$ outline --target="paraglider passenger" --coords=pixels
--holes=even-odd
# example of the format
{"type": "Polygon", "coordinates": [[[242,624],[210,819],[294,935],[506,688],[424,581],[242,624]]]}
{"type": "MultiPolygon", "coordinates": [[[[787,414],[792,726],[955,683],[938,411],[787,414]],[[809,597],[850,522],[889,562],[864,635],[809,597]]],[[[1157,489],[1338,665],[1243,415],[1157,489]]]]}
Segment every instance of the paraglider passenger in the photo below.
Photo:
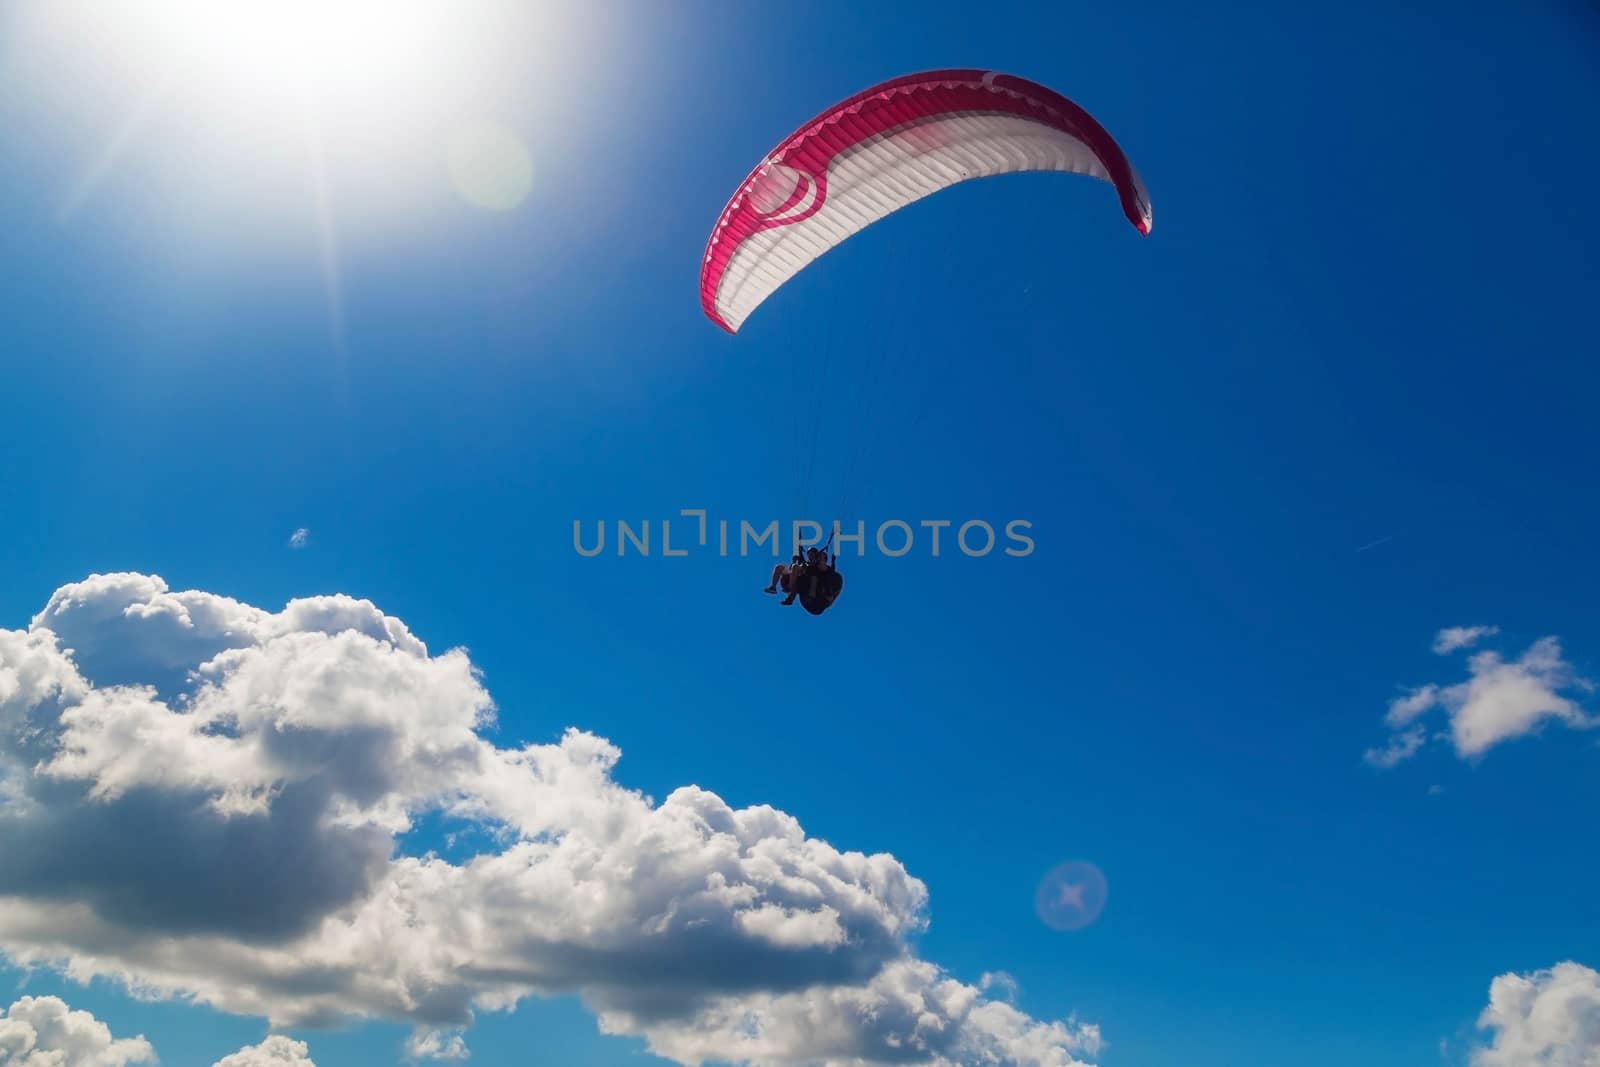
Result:
{"type": "Polygon", "coordinates": [[[769,585],[762,591],[767,594],[775,594],[780,587],[789,597],[782,603],[787,604],[792,603],[797,580],[807,563],[798,552],[792,558],[790,564],[779,564],[774,567],[769,585]]]}
{"type": "Polygon", "coordinates": [[[780,587],[787,596],[781,603],[785,606],[791,605],[799,594],[801,580],[809,574],[826,572],[831,569],[826,551],[815,546],[807,548],[803,556],[797,551],[788,565],[780,564],[774,567],[769,584],[762,592],[774,595],[780,587]]]}

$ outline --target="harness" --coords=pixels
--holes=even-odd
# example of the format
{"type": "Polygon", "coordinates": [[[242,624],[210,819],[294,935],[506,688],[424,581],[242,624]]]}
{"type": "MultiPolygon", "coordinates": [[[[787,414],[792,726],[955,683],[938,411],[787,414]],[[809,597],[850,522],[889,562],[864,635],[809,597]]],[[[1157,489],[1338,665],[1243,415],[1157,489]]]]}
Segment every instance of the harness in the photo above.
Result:
{"type": "Polygon", "coordinates": [[[795,586],[801,606],[810,614],[819,615],[832,605],[842,590],[843,578],[835,569],[819,569],[806,565],[797,577],[795,586]]]}
{"type": "MultiPolygon", "coordinates": [[[[831,566],[814,567],[804,556],[797,554],[791,567],[791,588],[795,593],[802,607],[811,615],[820,615],[832,605],[842,591],[843,577],[831,566]]],[[[833,540],[831,532],[828,539],[822,547],[825,559],[833,540]]]]}

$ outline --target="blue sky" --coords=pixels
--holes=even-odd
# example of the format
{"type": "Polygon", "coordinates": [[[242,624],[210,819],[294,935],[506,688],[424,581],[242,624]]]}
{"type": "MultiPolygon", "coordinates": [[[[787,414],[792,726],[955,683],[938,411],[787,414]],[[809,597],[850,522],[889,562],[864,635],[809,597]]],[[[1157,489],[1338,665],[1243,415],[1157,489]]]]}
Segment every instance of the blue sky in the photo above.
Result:
{"type": "MultiPolygon", "coordinates": [[[[23,8],[0,25],[15,93],[0,94],[2,444],[0,630],[24,631],[60,586],[126,571],[277,612],[293,598],[346,594],[400,620],[435,654],[464,647],[498,710],[494,746],[553,745],[573,726],[620,747],[616,781],[655,800],[693,784],[737,807],[770,804],[837,849],[890,854],[927,887],[929,923],[913,950],[967,984],[1005,971],[1027,1016],[1098,1024],[1106,1067],[1467,1063],[1493,979],[1600,960],[1592,828],[1600,811],[1597,735],[1571,726],[1600,707],[1581,679],[1600,678],[1596,392],[1600,150],[1589,136],[1600,15],[1578,3],[1422,15],[1369,7],[1199,14],[1184,5],[930,4],[890,10],[817,3],[805,15],[686,2],[667,17],[590,4],[505,34],[470,102],[529,146],[533,187],[514,212],[483,212],[452,192],[435,121],[407,134],[410,169],[378,174],[360,137],[330,140],[326,203],[337,263],[324,256],[305,158],[173,104],[157,107],[69,215],[60,212],[126,116],[114,69],[40,83],[23,8]],[[706,232],[737,182],[781,136],[831,102],[890,75],[948,65],[1007,70],[1058,88],[1103,121],[1148,182],[1157,220],[1147,241],[1130,231],[1106,185],[1046,174],[957,186],[882,222],[796,277],[730,339],[701,316],[695,283],[706,232]],[[816,620],[760,596],[770,559],[578,557],[571,524],[671,518],[692,507],[735,522],[810,517],[846,499],[863,519],[1031,521],[1030,557],[845,557],[846,594],[816,620]],[[1071,934],[1049,930],[1032,911],[1039,878],[1069,858],[1095,862],[1110,884],[1100,921],[1071,934]],[[1413,687],[1463,683],[1484,678],[1428,711],[1421,751],[1387,770],[1362,759],[1410,727],[1383,719],[1413,687]],[[1554,714],[1470,756],[1432,732],[1518,702],[1554,714]],[[825,378],[828,411],[790,411],[795,365],[825,378]],[[1435,654],[1435,634],[1452,626],[1497,627],[1467,649],[1435,654]],[[1560,641],[1555,668],[1520,659],[1544,637],[1560,641]]],[[[48,966],[0,971],[18,996],[55,994],[175,1064],[208,1064],[267,1035],[266,1015],[129,996],[107,964],[87,986],[48,966]]],[[[577,999],[530,997],[509,1014],[482,1013],[465,1035],[477,1064],[652,1062],[639,1035],[603,1036],[577,999]]],[[[397,1061],[412,1020],[391,1017],[332,1031],[291,1027],[320,1067],[397,1061]]],[[[400,849],[445,848],[443,822],[422,820],[400,849]]],[[[0,921],[0,963],[23,957],[0,921]]]]}

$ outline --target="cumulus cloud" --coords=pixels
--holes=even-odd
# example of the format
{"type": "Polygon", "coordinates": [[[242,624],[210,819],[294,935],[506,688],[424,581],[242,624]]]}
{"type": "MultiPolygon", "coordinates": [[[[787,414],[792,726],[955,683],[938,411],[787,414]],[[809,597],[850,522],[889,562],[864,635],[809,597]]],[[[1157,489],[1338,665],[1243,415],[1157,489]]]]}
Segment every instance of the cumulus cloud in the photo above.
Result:
{"type": "Polygon", "coordinates": [[[1507,973],[1495,978],[1490,987],[1489,1003],[1478,1020],[1479,1028],[1493,1033],[1490,1045],[1474,1050],[1471,1067],[1600,1067],[1600,972],[1574,962],[1562,962],[1552,968],[1526,975],[1507,973]]]}
{"type": "Polygon", "coordinates": [[[127,1067],[134,1064],[152,1064],[157,1061],[152,1047],[143,1037],[115,1039],[107,1026],[88,1012],[72,1009],[59,998],[24,996],[0,1014],[0,1067],[127,1067]]]}
{"type": "Polygon", "coordinates": [[[281,1035],[272,1035],[260,1044],[244,1048],[219,1060],[213,1067],[315,1067],[306,1044],[281,1035]]]}
{"type": "Polygon", "coordinates": [[[768,993],[709,999],[691,1019],[649,1020],[618,1012],[601,1016],[602,1027],[612,1033],[644,1032],[653,1053],[682,1063],[699,1065],[709,1060],[730,1061],[762,1067],[852,1067],[859,1064],[917,1064],[935,1067],[967,1067],[974,1064],[1024,1064],[1034,1067],[1077,1067],[1076,1054],[1097,1055],[1103,1044],[1097,1027],[1070,1022],[1038,1023],[1007,1003],[983,998],[978,989],[941,975],[933,965],[905,958],[890,965],[865,984],[833,986],[783,994],[768,993]]]}
{"type": "Polygon", "coordinates": [[[0,952],[21,964],[52,964],[74,978],[109,977],[147,996],[180,996],[286,1027],[379,1017],[413,1023],[411,1056],[464,1058],[463,1032],[478,1011],[510,1010],[524,997],[578,993],[608,1033],[643,1036],[658,1054],[689,1065],[711,1060],[759,1065],[996,1064],[1067,1067],[1100,1049],[1099,1031],[1076,1021],[1042,1022],[915,957],[908,939],[926,926],[926,888],[890,855],[843,852],[805,833],[796,818],[767,806],[734,809],[708,790],[686,785],[657,803],[614,779],[621,752],[605,739],[571,728],[557,742],[500,748],[487,737],[496,709],[464,650],[432,654],[400,621],[348,596],[297,600],[274,613],[204,592],[173,592],[157,577],[97,575],[58,591],[26,631],[0,631],[0,909],[0,952]],[[479,832],[492,845],[466,858],[406,854],[407,834],[422,816],[479,832]]]}
{"type": "Polygon", "coordinates": [[[293,549],[301,549],[307,546],[309,542],[309,530],[303,527],[295,530],[291,535],[288,542],[289,546],[293,549]]]}
{"type": "Polygon", "coordinates": [[[419,1030],[407,1040],[406,1055],[408,1059],[428,1059],[442,1061],[459,1061],[468,1059],[470,1055],[462,1033],[436,1030],[419,1030]]]}
{"type": "MultiPolygon", "coordinates": [[[[1558,638],[1551,636],[1538,639],[1516,659],[1507,660],[1494,650],[1483,650],[1468,657],[1468,679],[1448,687],[1428,683],[1391,702],[1384,721],[1392,733],[1385,745],[1365,752],[1368,764],[1390,769],[1419,752],[1428,739],[1428,729],[1419,721],[1435,708],[1443,710],[1449,725],[1443,736],[1461,759],[1479,758],[1496,745],[1540,731],[1549,722],[1558,722],[1577,730],[1600,726],[1600,719],[1586,713],[1574,696],[1594,692],[1594,683],[1578,675],[1564,657],[1558,638]]],[[[1453,651],[1499,631],[1494,626],[1444,629],[1435,638],[1434,651],[1453,651]]]]}
{"type": "Polygon", "coordinates": [[[1455,651],[1470,647],[1485,637],[1499,634],[1499,628],[1494,626],[1471,626],[1469,627],[1450,627],[1442,629],[1436,634],[1432,648],[1435,654],[1447,655],[1455,651]]]}
{"type": "Polygon", "coordinates": [[[1559,694],[1563,689],[1593,690],[1592,682],[1578,677],[1563,657],[1558,640],[1547,636],[1535,642],[1519,659],[1507,663],[1494,651],[1485,651],[1470,657],[1471,680],[1445,690],[1441,697],[1450,714],[1452,739],[1460,756],[1478,756],[1498,743],[1536,731],[1546,720],[1556,720],[1578,729],[1596,725],[1574,701],[1559,694]]]}

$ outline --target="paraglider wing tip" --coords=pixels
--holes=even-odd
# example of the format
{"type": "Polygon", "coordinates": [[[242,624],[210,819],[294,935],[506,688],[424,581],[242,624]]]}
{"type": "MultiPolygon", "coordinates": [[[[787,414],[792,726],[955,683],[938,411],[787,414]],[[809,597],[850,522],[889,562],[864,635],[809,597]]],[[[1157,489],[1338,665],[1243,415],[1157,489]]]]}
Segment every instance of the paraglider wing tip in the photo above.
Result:
{"type": "Polygon", "coordinates": [[[729,335],[736,335],[739,324],[729,321],[710,296],[704,281],[702,279],[702,299],[701,304],[704,315],[714,324],[729,335]]]}
{"type": "Polygon", "coordinates": [[[1135,193],[1133,209],[1129,214],[1129,219],[1142,236],[1148,237],[1153,229],[1153,208],[1149,200],[1142,190],[1142,183],[1135,193]]]}

